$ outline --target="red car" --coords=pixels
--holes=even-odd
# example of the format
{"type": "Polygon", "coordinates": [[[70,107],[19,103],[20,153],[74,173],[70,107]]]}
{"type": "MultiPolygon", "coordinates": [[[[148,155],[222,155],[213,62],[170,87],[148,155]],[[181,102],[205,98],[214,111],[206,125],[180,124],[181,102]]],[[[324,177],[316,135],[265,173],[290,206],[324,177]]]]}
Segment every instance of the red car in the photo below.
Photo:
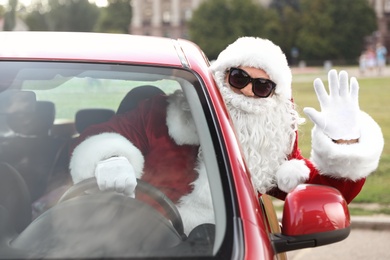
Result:
{"type": "Polygon", "coordinates": [[[0,259],[68,258],[101,258],[146,258],[265,259],[285,258],[286,251],[329,244],[346,238],[350,231],[350,219],[346,202],[337,190],[329,187],[310,185],[300,185],[288,195],[284,204],[283,216],[279,224],[270,198],[266,195],[259,196],[254,190],[242,153],[223,101],[208,68],[209,62],[198,46],[187,40],[113,34],[50,32],[0,32],[0,121],[0,259]],[[215,217],[214,232],[206,232],[191,240],[183,234],[183,223],[175,205],[159,191],[144,182],[138,181],[137,192],[145,192],[168,212],[164,216],[153,208],[138,200],[112,192],[99,192],[93,178],[72,186],[69,170],[69,147],[77,136],[88,126],[106,121],[115,114],[130,110],[141,100],[158,93],[168,94],[177,90],[183,91],[195,121],[206,164],[215,217]],[[133,101],[126,100],[125,96],[132,90],[140,91],[133,101]]]}

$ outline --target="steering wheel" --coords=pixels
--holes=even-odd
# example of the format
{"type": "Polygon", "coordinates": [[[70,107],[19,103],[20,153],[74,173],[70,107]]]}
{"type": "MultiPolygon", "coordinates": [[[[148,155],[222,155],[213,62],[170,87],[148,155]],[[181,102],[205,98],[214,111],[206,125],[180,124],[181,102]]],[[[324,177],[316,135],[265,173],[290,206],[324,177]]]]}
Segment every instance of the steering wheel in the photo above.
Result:
{"type": "MultiPolygon", "coordinates": [[[[148,183],[138,178],[137,180],[136,192],[140,192],[147,195],[160,205],[164,210],[168,219],[170,220],[173,226],[181,237],[184,239],[186,238],[184,231],[183,222],[180,214],[176,206],[165,194],[155,187],[148,183]]],[[[62,196],[59,200],[58,203],[80,196],[105,192],[106,191],[101,191],[98,187],[97,182],[95,177],[93,177],[82,181],[70,187],[62,196]]],[[[115,191],[107,191],[106,192],[112,193],[115,191]]],[[[132,199],[131,196],[127,198],[132,199]]]]}

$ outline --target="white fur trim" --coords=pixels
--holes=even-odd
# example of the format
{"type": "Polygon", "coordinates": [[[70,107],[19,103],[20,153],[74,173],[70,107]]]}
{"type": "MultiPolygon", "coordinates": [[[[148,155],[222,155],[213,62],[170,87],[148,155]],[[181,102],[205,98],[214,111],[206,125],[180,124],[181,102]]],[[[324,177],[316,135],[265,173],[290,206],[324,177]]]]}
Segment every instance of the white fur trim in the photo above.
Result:
{"type": "Polygon", "coordinates": [[[195,124],[188,104],[181,90],[176,92],[170,96],[168,100],[167,115],[166,123],[168,127],[168,131],[171,138],[179,145],[199,145],[199,138],[197,133],[195,124]]]}
{"type": "Polygon", "coordinates": [[[89,137],[78,145],[74,150],[70,162],[70,172],[74,183],[77,183],[88,178],[95,177],[95,169],[98,162],[114,156],[122,156],[128,159],[132,166],[134,167],[136,178],[140,178],[142,174],[144,165],[144,158],[139,149],[134,146],[131,142],[121,135],[116,133],[102,133],[100,134],[89,137]]]}
{"type": "Polygon", "coordinates": [[[307,166],[303,160],[298,160],[294,159],[285,162],[281,165],[276,174],[277,184],[278,188],[283,191],[287,193],[292,190],[300,184],[304,183],[310,176],[310,170],[307,166]]]}
{"type": "Polygon", "coordinates": [[[214,217],[214,213],[210,189],[206,170],[203,162],[198,164],[197,170],[200,176],[192,183],[193,187],[193,191],[189,194],[181,198],[178,204],[178,209],[182,218],[184,226],[184,232],[188,235],[191,230],[197,226],[201,224],[208,223],[215,223],[214,217]]]}
{"type": "Polygon", "coordinates": [[[269,75],[270,79],[277,84],[275,91],[276,94],[284,96],[290,100],[292,95],[291,92],[292,74],[287,61],[286,57],[281,48],[269,40],[255,37],[240,37],[219,54],[218,58],[211,64],[210,68],[214,75],[217,73],[225,73],[228,68],[235,67],[244,66],[258,68],[264,70],[269,75]]]}
{"type": "Polygon", "coordinates": [[[320,173],[321,174],[337,178],[346,178],[355,181],[366,177],[378,167],[379,161],[384,145],[384,141],[381,129],[377,123],[367,114],[365,112],[361,112],[360,116],[361,130],[361,135],[358,143],[352,144],[336,144],[317,127],[315,125],[312,131],[312,143],[311,160],[320,173]]]}

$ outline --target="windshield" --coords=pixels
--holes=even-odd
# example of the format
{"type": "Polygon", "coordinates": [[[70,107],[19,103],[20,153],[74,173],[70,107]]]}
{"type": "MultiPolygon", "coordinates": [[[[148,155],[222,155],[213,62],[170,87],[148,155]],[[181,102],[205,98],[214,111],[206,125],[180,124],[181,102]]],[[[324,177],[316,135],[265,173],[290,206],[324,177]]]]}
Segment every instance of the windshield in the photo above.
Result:
{"type": "Polygon", "coordinates": [[[219,178],[219,166],[212,136],[212,124],[206,120],[210,113],[206,95],[201,87],[203,83],[191,72],[178,69],[118,64],[109,64],[9,61],[0,63],[0,121],[0,172],[2,180],[0,193],[0,234],[10,247],[0,253],[0,258],[61,258],[179,256],[211,256],[216,254],[225,233],[226,221],[224,199],[219,178]],[[131,177],[137,178],[132,187],[131,177]]]}

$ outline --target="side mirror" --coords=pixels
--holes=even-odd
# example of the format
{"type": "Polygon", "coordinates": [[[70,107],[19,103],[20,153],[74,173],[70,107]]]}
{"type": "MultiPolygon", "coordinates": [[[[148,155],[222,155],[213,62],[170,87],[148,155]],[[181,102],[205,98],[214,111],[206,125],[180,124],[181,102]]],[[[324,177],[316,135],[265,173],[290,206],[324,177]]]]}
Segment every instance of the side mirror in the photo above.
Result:
{"type": "Polygon", "coordinates": [[[305,248],[319,246],[337,242],[347,238],[350,232],[350,217],[346,201],[338,190],[331,187],[318,185],[302,184],[289,193],[285,199],[282,222],[282,233],[271,234],[271,239],[276,253],[278,253],[305,248]]]}

